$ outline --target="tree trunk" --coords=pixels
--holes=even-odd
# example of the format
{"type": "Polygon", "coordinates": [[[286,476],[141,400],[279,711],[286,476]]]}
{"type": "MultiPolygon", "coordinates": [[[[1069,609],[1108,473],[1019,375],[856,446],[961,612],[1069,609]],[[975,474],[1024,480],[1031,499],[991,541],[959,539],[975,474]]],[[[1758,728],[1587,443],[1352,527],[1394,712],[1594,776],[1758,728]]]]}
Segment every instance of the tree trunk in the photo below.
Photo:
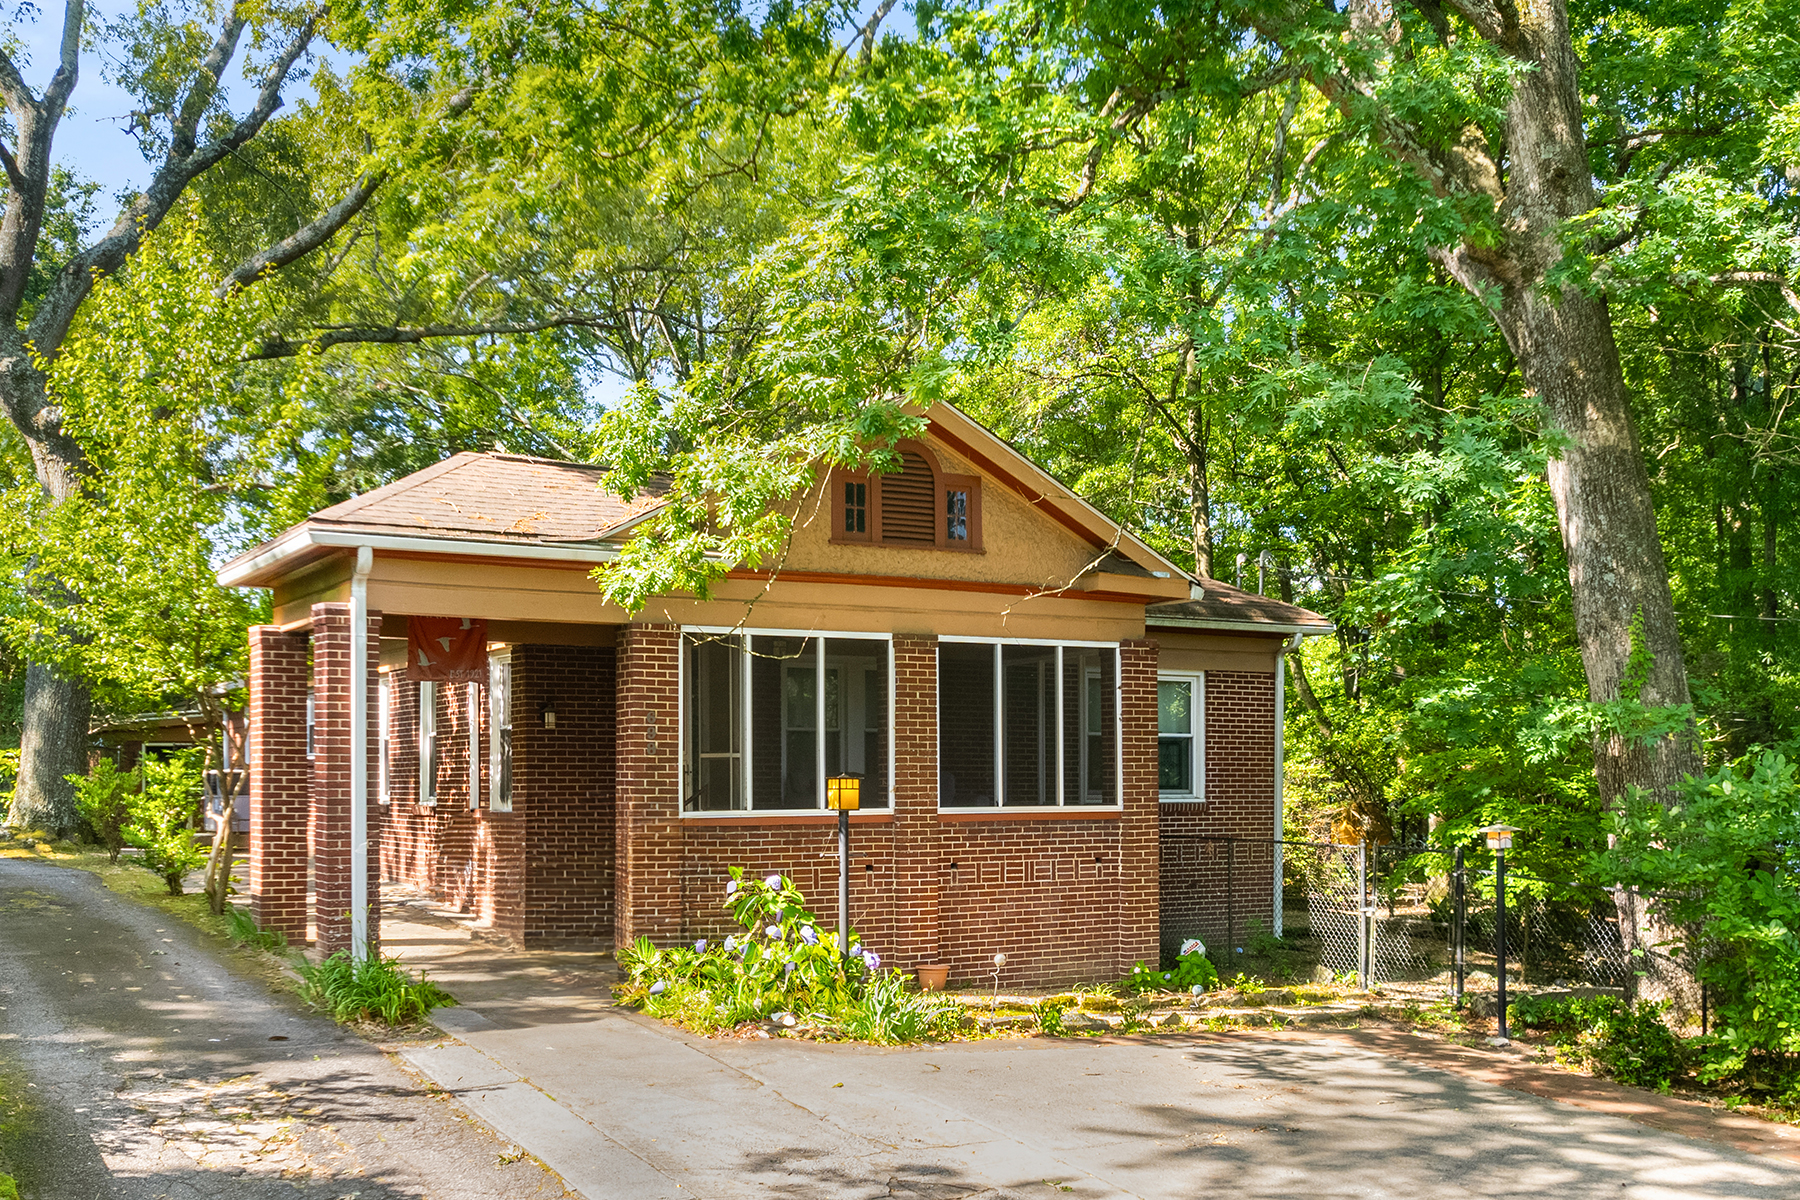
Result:
{"type": "MultiPolygon", "coordinates": [[[[24,652],[28,665],[21,725],[21,766],[8,821],[12,825],[43,829],[60,838],[74,831],[77,823],[73,786],[64,776],[86,773],[92,703],[90,687],[85,681],[64,677],[43,662],[33,662],[29,645],[24,652]]],[[[61,410],[50,403],[43,372],[32,362],[16,330],[0,333],[0,406],[20,433],[30,453],[36,479],[53,505],[79,493],[88,461],[79,445],[63,428],[61,410]]]]}
{"type": "MultiPolygon", "coordinates": [[[[1198,394],[1190,394],[1189,479],[1192,510],[1192,543],[1195,560],[1195,573],[1202,578],[1213,578],[1213,556],[1210,514],[1210,498],[1208,452],[1208,424],[1198,394]]],[[[1189,374],[1191,391],[1197,391],[1197,376],[1189,374]]]]}
{"type": "MultiPolygon", "coordinates": [[[[1546,425],[1565,446],[1547,467],[1567,559],[1575,624],[1591,701],[1629,699],[1656,708],[1690,703],[1683,653],[1646,470],[1606,300],[1569,287],[1548,291],[1543,281],[1563,257],[1560,226],[1595,207],[1596,199],[1583,130],[1579,74],[1564,0],[1529,0],[1519,6],[1515,53],[1533,68],[1516,74],[1505,120],[1509,173],[1500,215],[1507,234],[1498,317],[1519,362],[1526,385],[1544,405],[1546,425]]],[[[1679,781],[1703,768],[1695,737],[1685,733],[1649,741],[1603,730],[1593,744],[1599,795],[1610,809],[1634,786],[1668,799],[1679,781]]],[[[1620,898],[1621,932],[1638,952],[1644,994],[1686,1004],[1692,978],[1667,952],[1680,931],[1660,928],[1652,915],[1620,898]]]]}
{"type": "Polygon", "coordinates": [[[21,761],[8,823],[19,828],[41,829],[58,838],[69,836],[77,824],[73,785],[64,777],[70,774],[87,774],[91,696],[87,685],[60,677],[42,663],[28,665],[21,726],[21,761]]]}

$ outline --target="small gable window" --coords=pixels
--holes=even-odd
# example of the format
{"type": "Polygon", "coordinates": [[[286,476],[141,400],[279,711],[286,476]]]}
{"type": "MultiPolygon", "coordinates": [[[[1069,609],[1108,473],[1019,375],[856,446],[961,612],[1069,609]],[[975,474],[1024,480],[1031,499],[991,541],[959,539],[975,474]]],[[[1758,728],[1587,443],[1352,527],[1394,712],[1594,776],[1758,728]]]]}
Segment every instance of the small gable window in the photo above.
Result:
{"type": "Polygon", "coordinates": [[[844,493],[843,530],[846,535],[852,537],[865,537],[868,531],[868,483],[860,480],[847,480],[842,484],[844,493]]]}
{"type": "Polygon", "coordinates": [[[903,547],[981,551],[980,492],[977,477],[942,474],[931,452],[919,443],[903,442],[896,447],[902,466],[897,472],[839,473],[833,476],[833,540],[903,547]]]}
{"type": "Polygon", "coordinates": [[[959,488],[946,489],[946,536],[949,541],[954,542],[966,543],[968,539],[968,490],[959,488]]]}

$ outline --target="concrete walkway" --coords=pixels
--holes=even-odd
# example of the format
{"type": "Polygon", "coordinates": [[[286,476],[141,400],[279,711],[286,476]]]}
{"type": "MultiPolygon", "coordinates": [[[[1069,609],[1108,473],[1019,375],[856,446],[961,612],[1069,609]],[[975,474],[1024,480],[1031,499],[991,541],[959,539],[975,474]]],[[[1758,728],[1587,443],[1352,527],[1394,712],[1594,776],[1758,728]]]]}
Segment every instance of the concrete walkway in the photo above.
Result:
{"type": "Polygon", "coordinates": [[[388,908],[388,945],[423,965],[468,1003],[440,1014],[444,1038],[403,1048],[404,1056],[506,1135],[532,1150],[590,1200],[671,1197],[1081,1196],[1404,1197],[1516,1196],[1671,1198],[1800,1197],[1800,1165],[1509,1089],[1329,1034],[1179,1036],[1157,1039],[1025,1039],[890,1050],[781,1040],[730,1041],[695,1038],[606,1003],[609,966],[597,955],[525,955],[520,975],[508,977],[505,951],[473,942],[430,913],[388,908]]]}

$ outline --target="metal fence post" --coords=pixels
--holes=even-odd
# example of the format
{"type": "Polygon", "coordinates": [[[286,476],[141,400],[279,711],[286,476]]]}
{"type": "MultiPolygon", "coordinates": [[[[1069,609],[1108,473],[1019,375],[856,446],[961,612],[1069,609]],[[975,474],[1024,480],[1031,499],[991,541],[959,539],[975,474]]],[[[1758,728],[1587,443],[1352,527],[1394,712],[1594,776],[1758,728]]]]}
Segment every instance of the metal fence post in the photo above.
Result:
{"type": "Polygon", "coordinates": [[[1466,882],[1464,862],[1465,849],[1459,845],[1455,850],[1454,869],[1452,875],[1452,902],[1453,1003],[1459,1010],[1464,1002],[1466,961],[1465,953],[1466,893],[1466,882]]]}
{"type": "Polygon", "coordinates": [[[1357,862],[1358,876],[1358,969],[1360,988],[1365,991],[1369,989],[1371,980],[1370,961],[1371,953],[1370,906],[1368,902],[1367,858],[1367,841],[1359,841],[1357,862]]]}
{"type": "Polygon", "coordinates": [[[1230,956],[1234,954],[1235,902],[1235,838],[1227,838],[1228,859],[1227,864],[1227,901],[1226,950],[1228,964],[1236,961],[1230,956]]]}

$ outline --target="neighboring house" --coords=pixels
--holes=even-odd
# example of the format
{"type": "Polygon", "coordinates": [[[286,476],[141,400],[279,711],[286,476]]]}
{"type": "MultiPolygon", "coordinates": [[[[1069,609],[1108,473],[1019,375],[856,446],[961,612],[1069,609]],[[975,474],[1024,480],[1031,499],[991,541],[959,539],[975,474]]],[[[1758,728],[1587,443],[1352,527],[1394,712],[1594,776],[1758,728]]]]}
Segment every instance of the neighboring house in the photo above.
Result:
{"type": "MultiPolygon", "coordinates": [[[[776,570],[733,570],[708,601],[665,596],[630,614],[604,601],[590,577],[657,507],[654,495],[628,502],[599,490],[600,468],[507,455],[466,453],[315,515],[222,568],[222,583],[273,588],[273,625],[251,630],[251,897],[259,922],[299,938],[312,915],[326,949],[351,944],[347,913],[379,895],[352,870],[354,790],[366,785],[369,876],[411,881],[518,943],[667,944],[722,933],[728,868],[789,874],[828,927],[836,922],[835,816],[824,809],[827,776],[861,775],[863,809],[854,817],[851,917],[866,943],[899,968],[938,961],[966,979],[1003,951],[1011,984],[1114,978],[1203,922],[1209,898],[1186,888],[1165,897],[1159,849],[1164,831],[1278,837],[1280,656],[1293,638],[1331,628],[1316,614],[1185,574],[958,410],[938,404],[923,442],[901,444],[905,470],[884,476],[839,472],[800,505],[792,545],[776,570]],[[486,623],[487,682],[419,682],[406,639],[435,617],[486,623]],[[354,641],[365,640],[367,754],[361,786],[351,751],[354,641]],[[317,912],[306,913],[309,840],[317,912]],[[367,604],[366,638],[358,640],[352,608],[367,604]]],[[[1265,859],[1261,904],[1237,915],[1272,921],[1279,890],[1265,859]]]]}
{"type": "MultiPolygon", "coordinates": [[[[175,752],[198,748],[212,740],[227,771],[223,776],[217,767],[207,769],[205,779],[206,802],[202,824],[205,831],[212,832],[223,803],[223,788],[236,786],[240,765],[233,760],[232,741],[242,737],[245,714],[227,712],[225,719],[233,723],[233,737],[226,737],[210,716],[195,709],[105,717],[90,726],[90,735],[96,744],[95,755],[111,758],[122,772],[132,770],[146,758],[161,759],[175,752]]],[[[246,833],[250,828],[248,791],[235,796],[233,832],[246,833]]]]}

